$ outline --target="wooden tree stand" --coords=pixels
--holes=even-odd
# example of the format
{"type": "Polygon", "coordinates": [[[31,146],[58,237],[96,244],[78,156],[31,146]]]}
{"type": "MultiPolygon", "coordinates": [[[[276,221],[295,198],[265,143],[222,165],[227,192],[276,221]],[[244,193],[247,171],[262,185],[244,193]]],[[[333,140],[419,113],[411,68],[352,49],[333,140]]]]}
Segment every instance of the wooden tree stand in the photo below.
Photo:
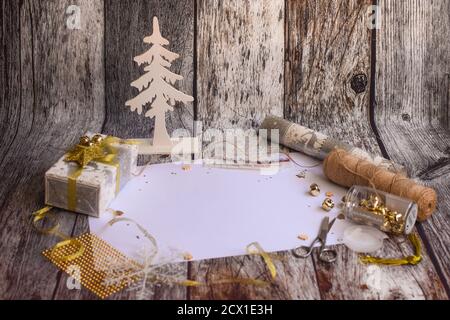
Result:
{"type": "Polygon", "coordinates": [[[154,155],[158,154],[165,155],[174,153],[175,154],[198,154],[200,151],[200,141],[199,137],[186,137],[182,138],[171,138],[171,144],[167,145],[163,145],[153,144],[153,139],[135,139],[139,144],[139,154],[146,155],[154,155]]]}

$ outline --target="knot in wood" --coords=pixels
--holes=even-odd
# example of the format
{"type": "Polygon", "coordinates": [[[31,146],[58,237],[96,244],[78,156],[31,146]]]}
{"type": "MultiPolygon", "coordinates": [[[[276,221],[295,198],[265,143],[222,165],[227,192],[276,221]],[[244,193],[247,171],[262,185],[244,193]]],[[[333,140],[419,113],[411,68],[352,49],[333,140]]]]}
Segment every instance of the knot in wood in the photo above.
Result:
{"type": "Polygon", "coordinates": [[[364,74],[356,74],[358,75],[354,75],[351,80],[351,87],[353,91],[357,94],[361,94],[361,93],[365,92],[368,84],[368,80],[366,75],[364,74]]]}
{"type": "Polygon", "coordinates": [[[405,121],[410,122],[411,120],[411,116],[409,114],[405,113],[406,114],[402,114],[402,120],[405,121]]]}

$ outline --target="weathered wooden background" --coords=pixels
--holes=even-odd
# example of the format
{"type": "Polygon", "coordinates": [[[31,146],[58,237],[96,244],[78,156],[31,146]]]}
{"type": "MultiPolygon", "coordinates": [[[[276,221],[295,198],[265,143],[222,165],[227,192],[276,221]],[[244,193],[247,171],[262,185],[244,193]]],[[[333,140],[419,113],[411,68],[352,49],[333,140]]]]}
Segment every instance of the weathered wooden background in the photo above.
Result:
{"type": "MultiPolygon", "coordinates": [[[[357,263],[357,255],[339,246],[338,264],[324,265],[314,256],[302,262],[283,252],[284,260],[277,262],[279,276],[273,286],[263,288],[233,284],[199,288],[156,288],[154,299],[258,299],[448,299],[450,292],[450,101],[450,0],[379,0],[381,11],[381,25],[379,30],[369,30],[368,6],[378,3],[371,0],[55,0],[1,0],[0,107],[0,299],[90,299],[95,297],[86,290],[69,291],[66,287],[66,277],[40,255],[41,251],[55,244],[55,239],[37,234],[28,224],[29,213],[43,206],[43,174],[86,130],[105,132],[126,138],[149,136],[152,122],[126,110],[123,103],[135,94],[129,85],[141,72],[131,60],[135,55],[144,51],[143,37],[151,32],[151,16],[158,15],[165,37],[171,40],[171,50],[182,55],[172,69],[185,77],[180,88],[196,97],[196,102],[187,108],[179,108],[170,118],[170,128],[186,128],[193,130],[194,120],[202,120],[205,128],[257,128],[266,114],[278,114],[405,164],[413,177],[437,189],[439,196],[438,211],[431,220],[416,227],[425,245],[424,261],[416,267],[368,267],[357,263]],[[66,27],[66,9],[73,3],[81,8],[81,30],[71,30],[66,27]]],[[[201,281],[230,276],[261,277],[265,267],[258,257],[239,257],[185,264],[188,278],[201,281]]],[[[63,231],[76,235],[89,231],[86,217],[60,212],[63,231]]],[[[402,240],[390,240],[384,249],[383,255],[394,256],[411,253],[409,245],[402,240]]],[[[127,292],[112,297],[117,299],[134,298],[127,292]]]]}

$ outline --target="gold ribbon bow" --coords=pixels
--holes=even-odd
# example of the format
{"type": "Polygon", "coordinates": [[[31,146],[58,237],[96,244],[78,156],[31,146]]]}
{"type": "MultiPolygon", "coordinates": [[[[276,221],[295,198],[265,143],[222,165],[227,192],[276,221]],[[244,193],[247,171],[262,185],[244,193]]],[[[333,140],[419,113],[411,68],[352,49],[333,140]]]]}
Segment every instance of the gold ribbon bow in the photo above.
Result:
{"type": "Polygon", "coordinates": [[[109,136],[104,138],[100,135],[95,135],[92,139],[86,136],[80,138],[80,142],[72,149],[68,152],[65,158],[65,162],[76,162],[79,166],[76,170],[69,174],[68,179],[67,201],[69,211],[75,211],[77,206],[77,179],[81,176],[83,169],[93,161],[117,167],[116,184],[116,194],[119,190],[120,186],[120,164],[116,159],[117,153],[116,149],[111,145],[121,142],[121,140],[117,138],[109,136]]]}

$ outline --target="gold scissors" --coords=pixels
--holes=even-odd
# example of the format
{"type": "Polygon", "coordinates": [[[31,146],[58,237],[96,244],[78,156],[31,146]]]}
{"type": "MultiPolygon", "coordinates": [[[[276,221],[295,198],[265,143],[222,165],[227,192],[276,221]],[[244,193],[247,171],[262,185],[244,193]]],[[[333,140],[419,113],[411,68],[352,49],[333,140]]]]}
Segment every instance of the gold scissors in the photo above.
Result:
{"type": "Polygon", "coordinates": [[[330,224],[330,219],[327,217],[322,220],[322,221],[319,233],[317,237],[313,242],[310,247],[299,247],[292,250],[292,254],[297,258],[301,258],[304,259],[309,257],[312,253],[315,246],[319,243],[321,244],[319,254],[319,260],[326,263],[332,263],[336,261],[337,257],[337,252],[333,249],[327,248],[326,245],[327,236],[333,225],[336,220],[334,218],[330,224]]]}

